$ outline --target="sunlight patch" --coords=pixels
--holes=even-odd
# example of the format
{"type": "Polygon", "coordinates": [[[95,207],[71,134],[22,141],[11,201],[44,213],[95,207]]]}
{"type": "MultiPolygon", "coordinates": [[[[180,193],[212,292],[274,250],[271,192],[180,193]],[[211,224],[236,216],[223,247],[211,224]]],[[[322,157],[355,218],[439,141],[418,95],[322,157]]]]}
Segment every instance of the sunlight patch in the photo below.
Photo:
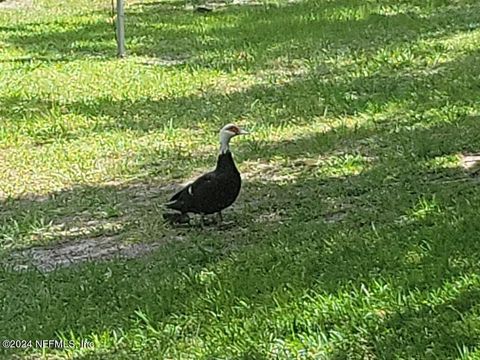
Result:
{"type": "Polygon", "coordinates": [[[435,196],[429,198],[421,196],[418,200],[416,204],[403,215],[397,223],[412,223],[424,220],[428,217],[436,215],[441,213],[442,208],[438,203],[435,196]]]}
{"type": "Polygon", "coordinates": [[[472,51],[476,51],[480,43],[480,37],[479,39],[480,31],[480,23],[471,23],[469,26],[469,32],[460,32],[453,35],[447,36],[441,39],[438,42],[448,48],[449,52],[457,51],[455,52],[460,52],[460,51],[464,53],[468,50],[472,51]]]}
{"type": "Polygon", "coordinates": [[[452,169],[457,167],[458,165],[458,157],[455,155],[446,155],[442,156],[438,156],[428,160],[426,163],[427,168],[435,170],[436,169],[452,169]]]}
{"type": "Polygon", "coordinates": [[[243,171],[242,174],[246,179],[251,180],[274,182],[288,182],[304,176],[309,177],[317,177],[321,176],[336,177],[357,175],[369,168],[373,159],[368,157],[356,154],[338,154],[334,155],[329,155],[313,157],[301,157],[293,159],[274,158],[267,162],[263,161],[243,161],[242,166],[243,171]]]}

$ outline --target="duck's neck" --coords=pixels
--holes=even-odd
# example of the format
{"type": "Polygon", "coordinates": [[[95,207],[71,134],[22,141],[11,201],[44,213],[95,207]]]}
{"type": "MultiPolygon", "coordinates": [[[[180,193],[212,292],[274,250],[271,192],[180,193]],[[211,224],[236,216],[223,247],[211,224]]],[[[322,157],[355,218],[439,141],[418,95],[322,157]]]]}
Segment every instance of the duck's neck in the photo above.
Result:
{"type": "Polygon", "coordinates": [[[220,154],[226,154],[228,151],[229,153],[229,142],[231,137],[229,134],[221,133],[220,136],[220,154]]]}
{"type": "Polygon", "coordinates": [[[238,173],[233,157],[231,152],[227,150],[227,152],[225,153],[221,153],[218,157],[217,162],[216,171],[231,173],[238,173]]]}
{"type": "Polygon", "coordinates": [[[220,154],[227,154],[225,153],[229,152],[229,144],[227,143],[221,143],[220,150],[220,154]]]}

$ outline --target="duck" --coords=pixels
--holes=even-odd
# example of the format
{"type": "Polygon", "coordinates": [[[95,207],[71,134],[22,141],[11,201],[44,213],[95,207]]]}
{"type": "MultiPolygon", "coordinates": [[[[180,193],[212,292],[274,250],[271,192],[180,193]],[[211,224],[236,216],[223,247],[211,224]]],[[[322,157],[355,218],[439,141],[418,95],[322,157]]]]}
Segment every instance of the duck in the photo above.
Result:
{"type": "Polygon", "coordinates": [[[177,211],[177,213],[164,213],[164,218],[172,222],[182,223],[189,222],[189,213],[202,214],[202,223],[205,215],[218,214],[219,222],[223,222],[222,211],[232,205],[238,197],[241,187],[241,176],[235,164],[229,145],[232,138],[241,135],[246,135],[250,132],[234,124],[227,124],[219,131],[220,148],[215,169],[201,176],[174,194],[164,206],[168,209],[177,211]]]}

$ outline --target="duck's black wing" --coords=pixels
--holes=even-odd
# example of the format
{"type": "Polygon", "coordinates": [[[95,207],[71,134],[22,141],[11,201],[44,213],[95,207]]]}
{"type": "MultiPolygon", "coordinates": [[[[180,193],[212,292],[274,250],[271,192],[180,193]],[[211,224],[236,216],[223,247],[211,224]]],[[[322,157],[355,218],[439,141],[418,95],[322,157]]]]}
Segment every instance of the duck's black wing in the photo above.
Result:
{"type": "Polygon", "coordinates": [[[192,183],[186,186],[174,195],[165,206],[171,209],[177,210],[183,213],[190,212],[203,212],[204,204],[209,202],[209,198],[215,191],[218,186],[218,177],[215,171],[204,174],[192,183]]]}
{"type": "Polygon", "coordinates": [[[193,213],[210,214],[218,212],[224,209],[232,204],[238,196],[241,186],[241,177],[236,167],[230,152],[220,154],[217,161],[217,165],[214,171],[205,174],[175,194],[166,205],[166,207],[172,209],[185,213],[191,212],[193,213]]]}
{"type": "Polygon", "coordinates": [[[191,184],[189,184],[187,185],[171,197],[169,201],[170,202],[177,200],[178,200],[181,195],[191,184]]]}

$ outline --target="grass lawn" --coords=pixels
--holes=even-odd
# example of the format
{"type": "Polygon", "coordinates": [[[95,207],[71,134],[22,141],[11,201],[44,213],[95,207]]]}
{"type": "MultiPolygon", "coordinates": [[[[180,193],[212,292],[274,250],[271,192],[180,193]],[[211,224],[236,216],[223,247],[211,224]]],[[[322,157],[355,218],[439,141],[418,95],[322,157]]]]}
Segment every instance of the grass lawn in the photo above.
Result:
{"type": "Polygon", "coordinates": [[[473,155],[480,154],[480,3],[476,0],[324,0],[227,4],[208,14],[193,13],[182,1],[128,1],[126,24],[128,59],[117,60],[109,0],[40,0],[0,9],[0,339],[75,341],[74,348],[0,349],[3,359],[480,359],[480,179],[473,155]],[[252,136],[234,139],[231,146],[245,182],[239,200],[224,216],[236,224],[229,228],[168,227],[162,222],[161,205],[179,184],[215,166],[219,128],[230,121],[252,130],[252,136]],[[66,265],[56,258],[109,257],[114,246],[125,256],[78,262],[70,266],[43,267],[47,258],[55,265],[66,265]],[[79,347],[80,340],[90,341],[94,347],[79,347]]]}

